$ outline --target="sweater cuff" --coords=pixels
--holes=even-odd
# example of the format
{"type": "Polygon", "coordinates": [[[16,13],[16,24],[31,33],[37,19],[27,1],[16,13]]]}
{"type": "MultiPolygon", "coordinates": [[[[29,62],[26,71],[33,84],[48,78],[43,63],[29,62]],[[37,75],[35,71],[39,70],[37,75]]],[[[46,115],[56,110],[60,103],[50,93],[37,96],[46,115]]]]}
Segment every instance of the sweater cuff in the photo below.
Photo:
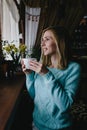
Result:
{"type": "Polygon", "coordinates": [[[29,73],[31,74],[26,74],[26,78],[30,79],[31,81],[34,77],[34,72],[29,73]]]}

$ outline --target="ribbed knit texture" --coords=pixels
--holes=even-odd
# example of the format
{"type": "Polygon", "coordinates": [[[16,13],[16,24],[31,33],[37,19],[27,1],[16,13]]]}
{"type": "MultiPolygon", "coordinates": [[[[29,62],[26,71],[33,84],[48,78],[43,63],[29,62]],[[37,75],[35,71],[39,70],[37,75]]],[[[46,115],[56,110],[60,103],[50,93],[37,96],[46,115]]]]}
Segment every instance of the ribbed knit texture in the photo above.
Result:
{"type": "Polygon", "coordinates": [[[71,126],[72,122],[72,120],[70,120],[69,110],[73,102],[77,91],[79,87],[80,71],[81,70],[79,64],[74,62],[71,62],[65,70],[61,70],[54,68],[49,68],[48,67],[49,71],[47,74],[41,75],[35,73],[27,74],[26,77],[26,86],[29,93],[32,98],[33,98],[35,107],[34,105],[33,119],[35,124],[39,129],[40,130],[57,130],[71,126]]]}

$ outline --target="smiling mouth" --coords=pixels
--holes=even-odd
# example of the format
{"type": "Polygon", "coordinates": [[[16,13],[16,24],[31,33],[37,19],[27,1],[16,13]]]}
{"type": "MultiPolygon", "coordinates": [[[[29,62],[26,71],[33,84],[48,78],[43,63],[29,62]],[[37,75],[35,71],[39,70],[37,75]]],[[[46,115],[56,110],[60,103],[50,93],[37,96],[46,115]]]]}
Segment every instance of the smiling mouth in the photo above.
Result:
{"type": "Polygon", "coordinates": [[[48,49],[46,48],[42,49],[45,51],[48,49]]]}

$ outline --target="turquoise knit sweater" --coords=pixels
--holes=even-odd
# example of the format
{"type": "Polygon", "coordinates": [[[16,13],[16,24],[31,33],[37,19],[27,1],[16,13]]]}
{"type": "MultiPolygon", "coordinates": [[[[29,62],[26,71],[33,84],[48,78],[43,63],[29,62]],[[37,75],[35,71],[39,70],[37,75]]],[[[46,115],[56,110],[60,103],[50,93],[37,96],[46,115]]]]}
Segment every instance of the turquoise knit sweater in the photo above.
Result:
{"type": "Polygon", "coordinates": [[[74,99],[79,85],[80,73],[80,66],[78,63],[72,62],[71,62],[65,70],[62,70],[54,68],[49,68],[48,66],[49,71],[47,74],[41,75],[37,74],[33,72],[30,74],[26,74],[26,86],[29,93],[32,98],[33,98],[34,102],[33,120],[36,126],[40,130],[57,130],[71,126],[72,122],[70,118],[70,116],[69,111],[74,99]]]}

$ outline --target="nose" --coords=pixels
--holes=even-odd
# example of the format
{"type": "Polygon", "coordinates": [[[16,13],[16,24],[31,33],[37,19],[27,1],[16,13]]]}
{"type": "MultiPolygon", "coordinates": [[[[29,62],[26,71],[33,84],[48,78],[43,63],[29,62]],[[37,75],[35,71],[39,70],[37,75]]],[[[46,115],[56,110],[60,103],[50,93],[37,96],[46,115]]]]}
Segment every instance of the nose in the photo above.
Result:
{"type": "Polygon", "coordinates": [[[42,47],[45,46],[45,40],[43,40],[42,39],[41,44],[42,47]]]}

